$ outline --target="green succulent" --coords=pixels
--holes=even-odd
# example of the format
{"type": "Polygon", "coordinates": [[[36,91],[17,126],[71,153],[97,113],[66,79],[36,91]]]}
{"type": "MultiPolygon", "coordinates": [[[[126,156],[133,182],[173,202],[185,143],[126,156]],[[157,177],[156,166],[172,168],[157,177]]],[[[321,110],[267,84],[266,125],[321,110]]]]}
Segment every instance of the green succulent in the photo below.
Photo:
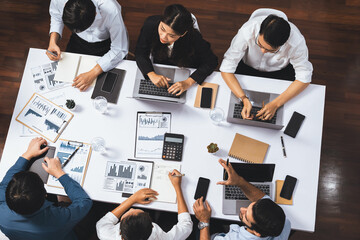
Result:
{"type": "Polygon", "coordinates": [[[218,151],[219,149],[216,143],[210,143],[207,147],[209,153],[214,153],[218,151]]]}

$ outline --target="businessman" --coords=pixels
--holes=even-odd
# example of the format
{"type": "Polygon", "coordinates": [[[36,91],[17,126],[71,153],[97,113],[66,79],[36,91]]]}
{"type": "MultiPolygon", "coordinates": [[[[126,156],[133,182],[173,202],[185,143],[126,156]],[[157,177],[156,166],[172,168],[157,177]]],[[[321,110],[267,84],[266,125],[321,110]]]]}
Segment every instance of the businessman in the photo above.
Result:
{"type": "Polygon", "coordinates": [[[47,142],[43,139],[39,137],[33,139],[30,143],[25,153],[20,156],[16,162],[7,172],[0,185],[0,230],[10,239],[19,239],[34,240],[45,239],[68,240],[74,240],[78,239],[73,229],[78,222],[87,215],[92,205],[92,201],[79,184],[68,176],[61,168],[61,164],[58,158],[45,158],[46,164],[42,162],[42,166],[46,172],[58,179],[68,196],[71,200],[71,204],[66,207],[59,207],[45,198],[47,194],[42,179],[35,173],[27,171],[29,167],[29,161],[47,151],[49,147],[41,148],[47,142]]]}
{"type": "MultiPolygon", "coordinates": [[[[254,240],[258,239],[277,240],[283,240],[288,239],[290,233],[291,227],[290,221],[286,219],[284,211],[266,195],[260,190],[248,182],[242,177],[238,175],[230,164],[227,166],[224,160],[220,159],[219,162],[226,171],[228,175],[228,180],[219,182],[216,184],[225,185],[235,185],[241,188],[246,196],[252,202],[247,208],[240,208],[239,218],[244,226],[240,226],[236,224],[232,224],[228,233],[216,233],[211,236],[211,240],[230,240],[245,239],[254,240]]],[[[210,240],[210,227],[211,207],[206,200],[204,204],[202,197],[194,202],[193,209],[196,217],[199,221],[200,236],[200,240],[210,240]]]]}
{"type": "Polygon", "coordinates": [[[61,59],[61,51],[57,43],[61,39],[64,26],[65,25],[71,30],[72,34],[66,48],[66,52],[85,54],[91,55],[102,56],[97,62],[96,66],[88,72],[81,74],[74,79],[73,85],[81,91],[85,90],[89,87],[99,74],[106,72],[117,66],[122,59],[127,55],[129,45],[127,31],[122,18],[121,11],[121,7],[117,1],[113,0],[51,0],[49,12],[51,16],[50,33],[50,39],[47,54],[50,60],[56,61],[61,59]]]}

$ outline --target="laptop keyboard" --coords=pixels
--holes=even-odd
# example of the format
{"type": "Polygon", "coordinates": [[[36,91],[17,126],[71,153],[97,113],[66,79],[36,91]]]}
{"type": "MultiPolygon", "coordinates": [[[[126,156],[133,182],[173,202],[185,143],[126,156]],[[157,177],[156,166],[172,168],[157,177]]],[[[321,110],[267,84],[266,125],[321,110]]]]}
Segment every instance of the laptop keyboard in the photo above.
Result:
{"type": "MultiPolygon", "coordinates": [[[[225,188],[225,199],[236,200],[249,200],[238,186],[230,186],[226,185],[225,188]]],[[[256,187],[262,191],[267,195],[270,196],[270,185],[264,184],[252,184],[256,187]]]]}
{"type": "MultiPolygon", "coordinates": [[[[180,98],[180,96],[177,96],[168,92],[167,89],[168,88],[160,88],[155,85],[149,80],[141,79],[140,81],[139,94],[143,94],[159,96],[175,98],[180,98]]],[[[169,83],[169,87],[173,85],[175,83],[169,83]]]]}
{"type": "MultiPolygon", "coordinates": [[[[277,112],[276,111],[274,117],[270,120],[262,120],[259,118],[255,117],[257,113],[257,112],[262,109],[259,107],[252,106],[251,113],[249,114],[254,116],[253,121],[259,121],[274,124],[276,123],[277,112]]],[[[234,110],[233,117],[236,118],[242,119],[241,113],[243,108],[243,103],[239,103],[241,104],[235,104],[234,110]]]]}

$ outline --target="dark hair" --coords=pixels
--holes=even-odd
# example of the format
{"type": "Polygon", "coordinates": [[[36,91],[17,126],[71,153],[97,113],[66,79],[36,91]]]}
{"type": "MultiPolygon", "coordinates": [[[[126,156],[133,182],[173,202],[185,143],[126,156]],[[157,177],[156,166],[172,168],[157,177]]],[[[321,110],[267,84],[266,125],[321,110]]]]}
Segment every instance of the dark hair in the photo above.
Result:
{"type": "Polygon", "coordinates": [[[282,18],[275,15],[270,15],[264,19],[261,25],[259,34],[264,36],[264,40],[270,45],[274,48],[277,48],[281,46],[288,40],[290,33],[290,26],[288,22],[282,18]]]}
{"type": "MultiPolygon", "coordinates": [[[[195,51],[192,45],[192,41],[195,30],[193,25],[194,23],[190,12],[183,6],[179,4],[174,4],[166,7],[162,16],[160,20],[173,29],[177,35],[185,35],[177,40],[174,46],[170,59],[172,63],[180,67],[192,67],[188,65],[191,61],[192,56],[193,56],[195,51]]],[[[166,44],[162,44],[159,39],[159,35],[155,33],[152,43],[152,53],[154,57],[160,60],[164,60],[168,58],[168,49],[166,44]]]]}
{"type": "Polygon", "coordinates": [[[269,236],[272,237],[279,236],[283,229],[285,222],[285,215],[283,209],[271,200],[269,199],[259,199],[253,206],[253,216],[255,223],[252,223],[252,226],[250,228],[261,234],[261,237],[265,237],[269,236]]]}
{"type": "Polygon", "coordinates": [[[152,221],[148,213],[144,212],[135,215],[131,215],[125,218],[120,221],[120,231],[121,235],[124,240],[147,240],[151,234],[152,232],[152,221]]]}
{"type": "Polygon", "coordinates": [[[91,0],[69,0],[65,5],[63,12],[63,14],[62,19],[64,23],[71,31],[76,33],[81,32],[89,28],[94,21],[96,14],[96,10],[95,6],[91,0]]]}
{"type": "Polygon", "coordinates": [[[41,208],[44,203],[46,195],[46,191],[44,187],[44,184],[39,175],[33,172],[23,171],[15,174],[7,186],[6,191],[6,202],[9,208],[19,214],[24,215],[32,214],[41,208]]]}

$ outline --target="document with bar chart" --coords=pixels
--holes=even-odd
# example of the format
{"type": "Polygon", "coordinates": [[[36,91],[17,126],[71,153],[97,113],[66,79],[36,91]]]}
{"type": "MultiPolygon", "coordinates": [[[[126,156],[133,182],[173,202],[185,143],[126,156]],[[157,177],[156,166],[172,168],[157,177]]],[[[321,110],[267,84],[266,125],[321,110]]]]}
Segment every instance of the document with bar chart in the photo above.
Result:
{"type": "Polygon", "coordinates": [[[165,133],[170,132],[171,120],[171,113],[167,112],[137,112],[137,127],[136,131],[135,152],[135,158],[156,158],[161,159],[162,155],[163,142],[165,133]]]}
{"type": "Polygon", "coordinates": [[[108,161],[107,166],[105,172],[103,189],[113,191],[125,193],[134,193],[138,190],[144,188],[149,188],[152,174],[153,162],[136,160],[131,160],[127,161],[118,162],[108,161]]]}
{"type": "Polygon", "coordinates": [[[72,113],[60,107],[49,100],[38,94],[34,93],[33,95],[21,111],[16,118],[16,120],[37,133],[41,135],[45,138],[52,142],[55,142],[73,117],[72,113]]]}
{"type": "MultiPolygon", "coordinates": [[[[78,146],[79,148],[68,163],[63,169],[71,178],[77,182],[82,186],[85,178],[87,169],[91,154],[91,145],[87,143],[80,142],[62,139],[59,139],[56,145],[56,151],[55,156],[58,157],[62,165],[72,154],[73,154],[78,146]]],[[[62,186],[58,180],[58,179],[50,175],[46,184],[50,186],[62,188],[62,186]]]]}

